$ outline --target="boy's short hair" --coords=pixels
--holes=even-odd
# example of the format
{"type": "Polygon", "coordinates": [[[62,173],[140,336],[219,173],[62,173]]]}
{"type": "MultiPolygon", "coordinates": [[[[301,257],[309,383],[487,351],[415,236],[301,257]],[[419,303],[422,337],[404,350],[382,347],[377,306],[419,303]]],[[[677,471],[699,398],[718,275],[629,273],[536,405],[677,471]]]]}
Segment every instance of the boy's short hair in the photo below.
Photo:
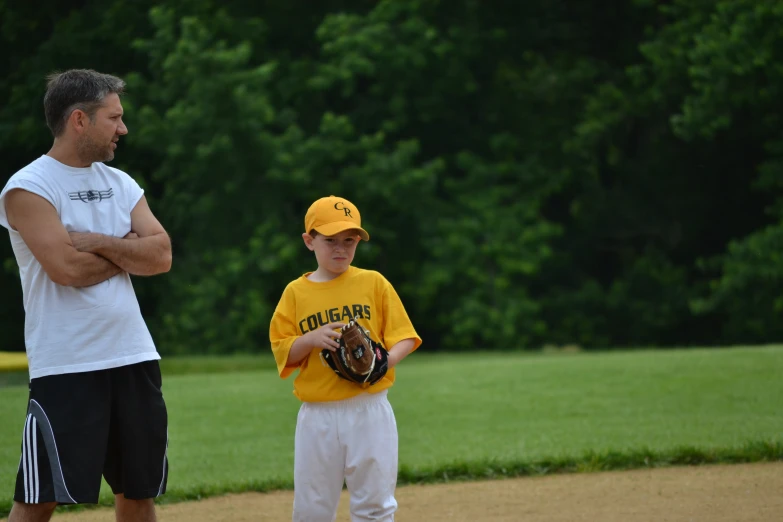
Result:
{"type": "Polygon", "coordinates": [[[369,235],[361,226],[361,216],[358,208],[345,198],[330,196],[316,200],[307,211],[305,218],[305,232],[312,235],[312,231],[327,236],[333,236],[346,230],[353,229],[357,230],[357,234],[365,241],[369,241],[369,235]]]}
{"type": "MultiPolygon", "coordinates": [[[[307,233],[313,238],[315,238],[320,235],[324,235],[322,234],[320,234],[314,229],[307,233]]],[[[358,230],[356,231],[357,235],[361,235],[360,234],[358,230]]]]}

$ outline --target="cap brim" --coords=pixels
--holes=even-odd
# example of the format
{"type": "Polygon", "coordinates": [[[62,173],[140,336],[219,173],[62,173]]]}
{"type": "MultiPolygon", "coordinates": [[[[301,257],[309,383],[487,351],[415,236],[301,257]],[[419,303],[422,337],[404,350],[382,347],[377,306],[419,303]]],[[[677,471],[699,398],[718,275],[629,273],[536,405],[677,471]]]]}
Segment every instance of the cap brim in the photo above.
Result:
{"type": "Polygon", "coordinates": [[[321,234],[327,236],[333,236],[347,230],[356,230],[359,236],[365,241],[369,241],[369,235],[362,227],[357,227],[355,223],[347,221],[335,222],[320,226],[315,228],[316,231],[321,234]]]}

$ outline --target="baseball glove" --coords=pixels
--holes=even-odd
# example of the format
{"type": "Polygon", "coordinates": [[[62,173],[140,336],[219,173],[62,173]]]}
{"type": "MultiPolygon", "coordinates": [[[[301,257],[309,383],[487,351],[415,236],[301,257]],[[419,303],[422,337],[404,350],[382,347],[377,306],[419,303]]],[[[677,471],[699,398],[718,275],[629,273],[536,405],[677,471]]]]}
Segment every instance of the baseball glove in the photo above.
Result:
{"type": "Polygon", "coordinates": [[[341,329],[342,336],[339,341],[340,347],[333,352],[324,348],[321,353],[322,357],[335,373],[340,377],[360,385],[366,383],[372,385],[381,380],[388,370],[388,353],[382,345],[372,340],[367,331],[354,319],[341,329]]]}

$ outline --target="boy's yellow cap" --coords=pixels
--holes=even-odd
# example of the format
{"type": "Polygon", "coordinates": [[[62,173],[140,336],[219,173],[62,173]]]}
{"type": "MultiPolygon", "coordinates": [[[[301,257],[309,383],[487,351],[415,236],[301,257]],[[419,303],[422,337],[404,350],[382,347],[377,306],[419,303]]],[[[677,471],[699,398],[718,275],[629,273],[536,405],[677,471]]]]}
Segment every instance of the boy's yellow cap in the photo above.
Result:
{"type": "Polygon", "coordinates": [[[305,232],[308,233],[313,230],[326,236],[332,236],[349,229],[356,229],[363,240],[369,241],[369,235],[361,226],[361,216],[359,211],[348,199],[332,196],[321,198],[312,203],[305,216],[305,232]]]}

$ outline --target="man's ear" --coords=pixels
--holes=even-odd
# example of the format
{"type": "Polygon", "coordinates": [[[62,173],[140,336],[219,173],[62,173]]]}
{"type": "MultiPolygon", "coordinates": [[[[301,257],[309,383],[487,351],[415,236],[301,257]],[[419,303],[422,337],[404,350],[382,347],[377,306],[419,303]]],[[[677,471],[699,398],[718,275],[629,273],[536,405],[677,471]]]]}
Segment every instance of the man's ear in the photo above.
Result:
{"type": "Polygon", "coordinates": [[[302,236],[304,242],[307,248],[312,251],[314,250],[313,242],[314,238],[309,234],[307,233],[303,233],[302,236]]]}
{"type": "Polygon", "coordinates": [[[79,109],[75,109],[71,114],[68,119],[68,124],[73,127],[76,132],[81,133],[90,123],[90,119],[87,113],[79,109]]]}

